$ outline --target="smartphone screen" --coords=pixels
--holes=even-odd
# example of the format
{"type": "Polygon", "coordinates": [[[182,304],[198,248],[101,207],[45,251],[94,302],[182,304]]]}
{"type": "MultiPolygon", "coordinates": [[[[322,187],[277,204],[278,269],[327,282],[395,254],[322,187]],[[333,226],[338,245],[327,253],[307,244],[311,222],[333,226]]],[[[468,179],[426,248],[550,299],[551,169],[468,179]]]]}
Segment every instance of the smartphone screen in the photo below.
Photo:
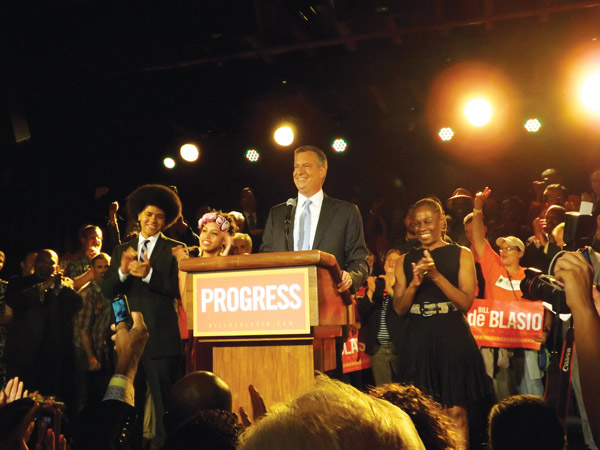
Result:
{"type": "Polygon", "coordinates": [[[128,298],[124,295],[115,298],[112,302],[112,306],[115,318],[115,325],[121,322],[125,322],[130,328],[133,324],[127,299],[128,298]]]}

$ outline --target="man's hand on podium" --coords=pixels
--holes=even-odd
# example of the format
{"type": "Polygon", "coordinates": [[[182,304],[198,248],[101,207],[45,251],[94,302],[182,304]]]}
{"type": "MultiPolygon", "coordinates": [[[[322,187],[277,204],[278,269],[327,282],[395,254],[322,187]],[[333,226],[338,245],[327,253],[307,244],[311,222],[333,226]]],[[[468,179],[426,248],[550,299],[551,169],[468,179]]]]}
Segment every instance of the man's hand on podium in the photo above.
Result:
{"type": "Polygon", "coordinates": [[[343,292],[347,291],[352,285],[352,279],[349,274],[345,271],[342,271],[341,278],[342,276],[342,281],[336,286],[338,286],[338,290],[340,293],[343,292]]]}

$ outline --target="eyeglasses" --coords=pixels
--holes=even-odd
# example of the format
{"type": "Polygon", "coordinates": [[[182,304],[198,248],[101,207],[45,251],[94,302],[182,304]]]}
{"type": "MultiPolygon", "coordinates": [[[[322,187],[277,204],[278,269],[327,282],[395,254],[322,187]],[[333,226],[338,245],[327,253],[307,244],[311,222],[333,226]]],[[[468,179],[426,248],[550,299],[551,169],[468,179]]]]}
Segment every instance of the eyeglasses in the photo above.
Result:
{"type": "Polygon", "coordinates": [[[520,250],[520,248],[515,246],[508,246],[506,247],[501,247],[500,246],[499,251],[507,251],[516,250],[520,250]]]}

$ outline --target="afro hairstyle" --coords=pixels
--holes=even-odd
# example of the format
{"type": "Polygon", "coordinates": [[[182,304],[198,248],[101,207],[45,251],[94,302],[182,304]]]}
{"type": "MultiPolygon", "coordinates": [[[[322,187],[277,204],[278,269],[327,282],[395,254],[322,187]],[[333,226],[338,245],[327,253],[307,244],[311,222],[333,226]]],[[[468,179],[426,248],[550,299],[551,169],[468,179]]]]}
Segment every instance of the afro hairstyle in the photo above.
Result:
{"type": "Polygon", "coordinates": [[[173,190],[166,186],[157,184],[148,184],[136,188],[127,198],[127,209],[132,218],[137,218],[140,213],[148,206],[154,206],[164,211],[165,215],[165,228],[169,227],[174,223],[181,213],[182,209],[181,201],[178,196],[173,190]]]}

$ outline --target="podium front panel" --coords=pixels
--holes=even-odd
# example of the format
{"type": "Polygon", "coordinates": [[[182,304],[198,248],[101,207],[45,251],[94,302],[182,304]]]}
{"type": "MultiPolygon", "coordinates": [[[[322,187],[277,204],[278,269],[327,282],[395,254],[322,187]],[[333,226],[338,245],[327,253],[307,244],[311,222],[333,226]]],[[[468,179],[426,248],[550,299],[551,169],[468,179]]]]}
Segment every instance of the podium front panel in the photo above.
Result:
{"type": "Polygon", "coordinates": [[[317,279],[316,268],[313,266],[226,271],[188,274],[188,293],[191,286],[194,336],[199,337],[252,336],[279,335],[310,335],[310,326],[318,323],[319,317],[317,279]]]}

